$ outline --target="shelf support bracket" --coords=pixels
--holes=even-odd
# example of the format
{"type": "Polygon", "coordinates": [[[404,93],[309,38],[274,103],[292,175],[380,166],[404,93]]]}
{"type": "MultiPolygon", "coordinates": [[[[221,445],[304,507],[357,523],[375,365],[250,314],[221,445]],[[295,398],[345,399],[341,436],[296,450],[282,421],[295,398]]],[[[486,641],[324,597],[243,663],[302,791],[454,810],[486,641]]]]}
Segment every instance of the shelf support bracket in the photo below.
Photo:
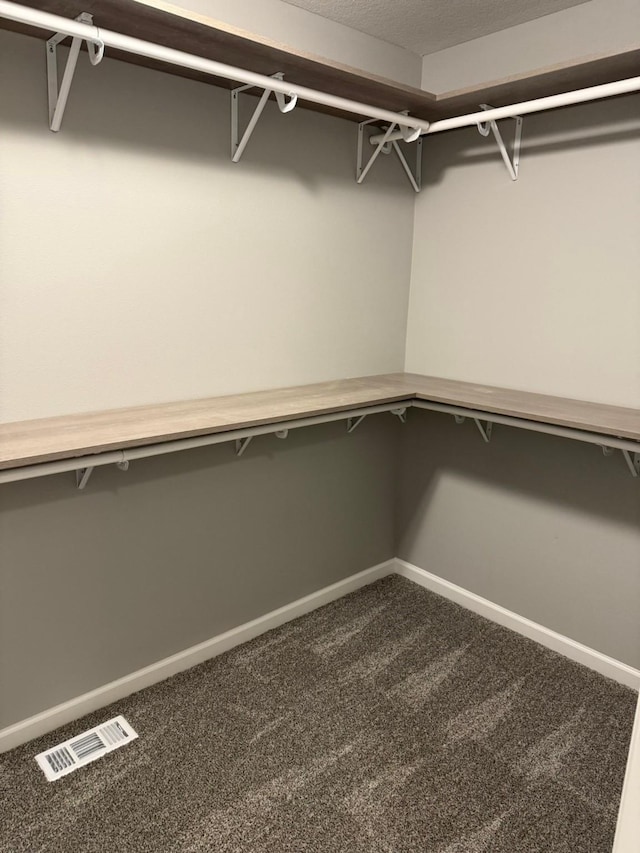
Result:
{"type": "Polygon", "coordinates": [[[491,438],[492,432],[492,428],[493,424],[489,421],[483,422],[478,419],[473,419],[481,435],[484,442],[489,443],[491,438]]]}
{"type": "Polygon", "coordinates": [[[286,439],[288,436],[289,431],[288,429],[284,429],[275,432],[275,436],[279,439],[286,439]]]}
{"type": "MultiPolygon", "coordinates": [[[[515,126],[515,131],[512,156],[509,154],[499,129],[495,121],[484,122],[478,123],[477,127],[480,134],[485,137],[492,133],[500,152],[503,161],[512,180],[516,181],[518,178],[523,120],[521,116],[514,116],[515,126]]],[[[493,108],[486,104],[480,104],[480,107],[485,110],[493,108]]]]}
{"type": "MultiPolygon", "coordinates": [[[[489,421],[484,422],[479,419],[473,418],[474,421],[485,443],[489,443],[491,438],[493,423],[489,421]]],[[[455,423],[459,425],[465,423],[466,419],[465,415],[454,414],[455,423]]]]}
{"type": "Polygon", "coordinates": [[[422,154],[422,142],[419,129],[407,128],[399,128],[406,142],[415,143],[416,160],[414,171],[410,166],[401,148],[396,140],[388,140],[397,126],[395,122],[388,126],[368,161],[364,165],[364,144],[366,132],[366,127],[377,120],[373,119],[359,123],[358,132],[356,182],[361,184],[376,160],[381,153],[388,154],[394,151],[398,158],[415,192],[420,192],[421,188],[422,154]]]}
{"type": "MultiPolygon", "coordinates": [[[[239,132],[239,97],[241,93],[257,87],[250,85],[246,85],[231,90],[231,148],[232,162],[239,162],[260,118],[270,96],[274,93],[280,112],[285,113],[291,112],[295,108],[297,101],[297,95],[293,94],[287,96],[268,88],[264,90],[241,138],[239,132]]],[[[285,78],[283,72],[278,72],[270,76],[274,79],[281,81],[285,78]]]]}
{"type": "Polygon", "coordinates": [[[360,423],[365,419],[366,415],[362,415],[354,418],[347,418],[347,433],[353,433],[360,423]]]}
{"type": "Polygon", "coordinates": [[[640,452],[631,452],[623,448],[622,452],[632,477],[637,478],[640,476],[640,452]]]}
{"type": "MultiPolygon", "coordinates": [[[[75,71],[79,54],[83,39],[77,37],[73,37],[61,83],[58,80],[57,55],[57,46],[68,37],[62,33],[57,33],[46,42],[47,77],[48,91],[49,123],[51,131],[58,132],[60,129],[75,71]]],[[[98,65],[103,58],[105,45],[99,38],[94,41],[87,41],[87,48],[91,65],[98,65]]],[[[75,20],[81,23],[93,25],[93,18],[91,14],[83,12],[75,20]]]]}
{"type": "Polygon", "coordinates": [[[235,440],[235,451],[237,457],[241,457],[253,438],[253,436],[247,436],[244,438],[235,440]]]}
{"type": "MultiPolygon", "coordinates": [[[[76,469],[75,473],[76,477],[76,486],[78,490],[84,490],[88,483],[94,470],[94,466],[89,466],[84,468],[76,469]]],[[[114,464],[118,469],[125,472],[129,470],[130,462],[126,457],[125,451],[121,451],[122,455],[122,459],[114,464]]]]}
{"type": "Polygon", "coordinates": [[[76,486],[78,490],[84,490],[93,472],[94,468],[92,467],[87,467],[85,468],[77,469],[75,473],[76,477],[76,486]]]}
{"type": "Polygon", "coordinates": [[[403,408],[392,409],[390,414],[397,416],[402,424],[406,423],[406,407],[401,407],[403,408]]]}
{"type": "MultiPolygon", "coordinates": [[[[640,477],[640,452],[634,452],[624,449],[621,450],[621,451],[632,477],[636,478],[640,477]]],[[[615,448],[609,446],[603,445],[602,450],[604,456],[610,456],[614,454],[615,448]]]]}

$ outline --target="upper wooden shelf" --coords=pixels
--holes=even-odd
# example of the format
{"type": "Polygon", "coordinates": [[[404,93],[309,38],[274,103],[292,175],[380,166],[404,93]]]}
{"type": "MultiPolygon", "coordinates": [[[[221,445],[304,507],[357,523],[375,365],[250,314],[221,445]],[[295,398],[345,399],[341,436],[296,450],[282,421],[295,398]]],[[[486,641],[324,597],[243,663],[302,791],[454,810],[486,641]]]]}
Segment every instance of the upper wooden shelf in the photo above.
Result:
{"type": "Polygon", "coordinates": [[[402,373],[350,379],[268,391],[19,422],[0,425],[0,470],[203,435],[213,434],[384,404],[405,403],[420,399],[607,435],[640,440],[640,410],[598,404],[551,396],[402,373]]]}
{"type": "MultiPolygon", "coordinates": [[[[373,75],[266,39],[204,16],[155,0],[21,0],[21,4],[72,19],[83,11],[93,14],[95,24],[107,29],[265,75],[281,71],[290,82],[395,112],[407,110],[414,116],[431,121],[477,111],[480,103],[502,106],[595,85],[617,81],[640,74],[640,43],[620,53],[595,55],[558,65],[437,95],[373,75]]],[[[227,88],[234,88],[237,83],[135,55],[108,50],[110,56],[227,88]]],[[[51,33],[25,27],[0,19],[0,26],[48,39],[51,33]]],[[[321,105],[300,101],[302,107],[340,115],[351,120],[361,120],[366,117],[336,111],[321,105]]]]}

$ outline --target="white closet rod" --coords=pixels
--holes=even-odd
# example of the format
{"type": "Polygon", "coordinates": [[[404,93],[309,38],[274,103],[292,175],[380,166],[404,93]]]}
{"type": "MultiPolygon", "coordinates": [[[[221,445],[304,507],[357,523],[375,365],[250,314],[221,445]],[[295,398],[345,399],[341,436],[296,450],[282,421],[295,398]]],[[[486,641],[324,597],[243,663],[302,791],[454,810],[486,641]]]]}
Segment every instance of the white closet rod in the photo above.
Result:
{"type": "Polygon", "coordinates": [[[12,482],[99,466],[125,463],[130,461],[218,444],[232,442],[254,437],[284,433],[294,429],[362,417],[385,412],[400,413],[411,403],[400,400],[399,402],[370,406],[323,415],[311,416],[283,422],[274,422],[266,425],[228,431],[134,447],[65,459],[57,461],[45,462],[0,471],[0,484],[12,482]]]}
{"type": "MultiPolygon", "coordinates": [[[[625,94],[640,90],[640,76],[592,87],[433,122],[422,120],[325,93],[284,81],[127,36],[4,0],[0,0],[0,17],[17,22],[92,42],[102,42],[107,47],[161,61],[264,89],[268,89],[340,110],[396,124],[405,128],[420,128],[423,134],[430,134],[492,121],[625,94]]],[[[389,135],[387,142],[404,138],[400,130],[389,135]]],[[[374,145],[380,142],[383,135],[375,135],[370,140],[374,145]]]]}
{"type": "MultiPolygon", "coordinates": [[[[523,115],[616,96],[640,91],[640,76],[622,80],[511,105],[483,110],[473,113],[432,122],[427,130],[423,130],[421,136],[459,128],[478,125],[482,123],[507,118],[512,118],[523,115]]],[[[399,132],[394,132],[387,137],[387,141],[401,140],[404,136],[399,132]]],[[[384,133],[370,137],[371,144],[377,144],[383,140],[384,133]]]]}
{"type": "Polygon", "coordinates": [[[0,0],[0,17],[17,22],[95,43],[103,43],[106,47],[187,68],[204,73],[284,94],[285,96],[296,95],[301,99],[346,112],[396,124],[408,128],[428,130],[429,122],[322,92],[272,77],[248,71],[184,52],[120,34],[94,26],[4,0],[0,0]]]}
{"type": "Polygon", "coordinates": [[[410,405],[417,408],[479,420],[575,440],[604,447],[619,449],[631,453],[640,453],[640,442],[630,439],[621,438],[571,427],[567,427],[510,416],[491,413],[486,411],[422,400],[413,400],[410,405]]]}
{"type": "Polygon", "coordinates": [[[389,411],[396,415],[403,414],[406,408],[412,407],[470,418],[552,435],[633,453],[640,453],[640,442],[582,430],[534,421],[451,405],[408,398],[389,403],[365,407],[323,415],[305,417],[285,422],[275,422],[261,426],[246,428],[141,446],[25,466],[0,471],[0,484],[105,465],[120,464],[135,460],[218,444],[278,433],[304,427],[357,418],[389,411]]]}

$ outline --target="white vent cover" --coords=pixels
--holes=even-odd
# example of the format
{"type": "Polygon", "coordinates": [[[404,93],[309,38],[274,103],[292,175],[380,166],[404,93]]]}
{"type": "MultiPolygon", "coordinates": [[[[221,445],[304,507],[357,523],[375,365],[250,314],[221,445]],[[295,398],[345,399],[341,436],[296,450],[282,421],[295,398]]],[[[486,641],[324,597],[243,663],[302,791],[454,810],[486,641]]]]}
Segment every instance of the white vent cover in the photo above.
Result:
{"type": "Polygon", "coordinates": [[[95,760],[137,738],[137,734],[123,716],[118,716],[75,737],[37,755],[35,759],[49,781],[54,781],[95,760]]]}

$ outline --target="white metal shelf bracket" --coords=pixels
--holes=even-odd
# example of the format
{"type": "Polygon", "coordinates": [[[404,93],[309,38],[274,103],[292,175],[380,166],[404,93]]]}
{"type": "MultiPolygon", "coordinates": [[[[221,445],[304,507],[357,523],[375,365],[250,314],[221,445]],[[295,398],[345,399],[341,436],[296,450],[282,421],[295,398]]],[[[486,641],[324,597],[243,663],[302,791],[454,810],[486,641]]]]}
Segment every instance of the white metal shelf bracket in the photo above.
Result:
{"type": "Polygon", "coordinates": [[[76,486],[78,490],[84,490],[93,472],[94,468],[92,467],[87,467],[75,470],[76,482],[76,486]]]}
{"type": "MultiPolygon", "coordinates": [[[[73,37],[61,83],[58,79],[57,54],[57,46],[68,37],[63,33],[57,33],[46,42],[47,77],[48,91],[49,123],[51,131],[58,132],[61,126],[83,39],[79,37],[73,37]]],[[[105,44],[98,37],[95,40],[87,40],[87,48],[91,64],[95,66],[103,59],[105,44]]],[[[80,23],[93,25],[93,19],[91,14],[83,12],[75,20],[80,23]]]]}
{"type": "Polygon", "coordinates": [[[358,417],[351,417],[347,419],[347,433],[353,433],[360,423],[365,419],[366,415],[362,415],[358,417]]]}
{"type": "MultiPolygon", "coordinates": [[[[636,478],[640,477],[640,452],[633,452],[623,448],[621,451],[632,477],[636,478]]],[[[603,455],[610,456],[614,454],[615,448],[609,446],[603,445],[602,448],[603,455]]]]}
{"type": "Polygon", "coordinates": [[[406,423],[406,417],[407,407],[402,407],[400,408],[391,409],[391,413],[399,418],[402,424],[406,423]]]}
{"type": "Polygon", "coordinates": [[[622,452],[632,477],[637,478],[640,476],[640,452],[634,453],[623,449],[622,452]]]}
{"type": "Polygon", "coordinates": [[[492,432],[492,422],[488,421],[483,422],[478,419],[473,419],[481,435],[484,442],[489,443],[491,438],[492,432]]]}
{"type": "MultiPolygon", "coordinates": [[[[84,490],[88,483],[94,470],[94,466],[87,466],[75,470],[76,486],[78,490],[84,490]]],[[[128,471],[130,463],[126,456],[125,451],[121,451],[121,460],[114,462],[117,468],[122,471],[128,471]]]]}
{"type": "MultiPolygon", "coordinates": [[[[269,88],[265,88],[241,138],[239,130],[239,97],[241,93],[257,87],[250,85],[245,85],[231,90],[231,148],[232,162],[238,163],[250,139],[270,96],[274,94],[280,112],[285,114],[291,112],[297,104],[297,95],[293,93],[287,95],[269,88]]],[[[275,80],[282,81],[284,77],[284,72],[278,72],[270,76],[275,80]]]]}
{"type": "MultiPolygon", "coordinates": [[[[495,121],[483,122],[478,123],[477,127],[480,134],[485,137],[492,133],[497,144],[502,158],[512,180],[516,181],[518,178],[522,130],[523,120],[521,116],[513,116],[515,123],[515,131],[512,155],[510,155],[505,144],[500,131],[495,121]]],[[[480,107],[484,110],[489,110],[494,108],[486,104],[481,104],[480,107]]]]}
{"type": "Polygon", "coordinates": [[[372,119],[358,124],[357,162],[356,175],[357,184],[361,184],[376,160],[380,154],[388,154],[394,151],[415,192],[420,192],[421,188],[422,153],[422,140],[420,136],[421,128],[401,127],[395,123],[388,125],[384,133],[379,139],[373,152],[366,164],[364,164],[364,144],[366,133],[366,127],[377,120],[372,119]],[[412,170],[397,140],[390,138],[397,127],[404,140],[409,143],[415,143],[415,151],[416,157],[414,170],[412,170]]]}
{"type": "Polygon", "coordinates": [[[249,435],[244,438],[235,440],[235,451],[237,457],[241,457],[253,438],[253,436],[249,435]]]}
{"type": "MultiPolygon", "coordinates": [[[[477,418],[473,419],[484,442],[489,443],[491,438],[493,423],[489,421],[482,421],[477,418]]],[[[465,416],[458,414],[454,414],[455,423],[459,425],[464,423],[466,420],[465,416]]]]}

